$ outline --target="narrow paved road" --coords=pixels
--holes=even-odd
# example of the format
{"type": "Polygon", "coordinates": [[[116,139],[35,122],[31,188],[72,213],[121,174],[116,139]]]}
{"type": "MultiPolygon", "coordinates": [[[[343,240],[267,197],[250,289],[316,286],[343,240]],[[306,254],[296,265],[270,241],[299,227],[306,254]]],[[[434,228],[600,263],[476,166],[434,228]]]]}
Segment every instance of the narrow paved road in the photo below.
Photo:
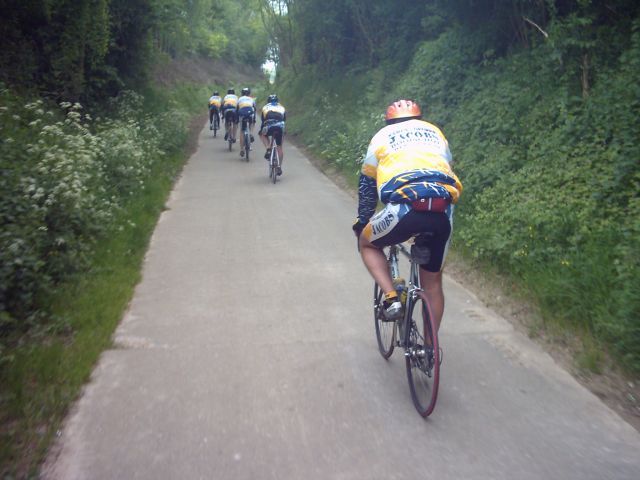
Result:
{"type": "Polygon", "coordinates": [[[279,479],[519,479],[640,479],[640,435],[562,370],[547,355],[453,281],[446,280],[447,306],[441,339],[445,351],[439,404],[430,420],[421,420],[412,405],[399,351],[386,363],[377,352],[370,302],[372,283],[357,255],[350,227],[357,203],[316,170],[298,150],[287,144],[283,179],[275,186],[269,183],[261,146],[249,163],[240,160],[237,147],[229,154],[222,139],[214,139],[203,129],[197,153],[190,159],[157,227],[145,262],[143,279],[115,336],[115,348],[105,352],[42,472],[46,479],[279,479]]]}

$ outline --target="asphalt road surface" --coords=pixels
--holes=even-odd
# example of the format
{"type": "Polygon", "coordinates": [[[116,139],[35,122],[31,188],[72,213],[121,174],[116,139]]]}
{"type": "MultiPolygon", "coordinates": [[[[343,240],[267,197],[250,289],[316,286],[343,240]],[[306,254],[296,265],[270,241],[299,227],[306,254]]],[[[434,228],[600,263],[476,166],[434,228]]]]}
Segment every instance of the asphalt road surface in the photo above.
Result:
{"type": "Polygon", "coordinates": [[[298,149],[286,144],[282,178],[276,185],[269,183],[262,147],[257,141],[250,163],[240,160],[238,143],[230,153],[221,138],[213,139],[206,128],[201,132],[199,149],[189,161],[155,230],[144,266],[143,279],[115,335],[114,348],[104,352],[89,384],[71,414],[42,471],[45,479],[305,479],[517,479],[640,479],[640,434],[575,381],[546,354],[454,281],[446,279],[447,306],[440,338],[444,353],[438,404],[432,416],[424,421],[413,409],[400,350],[385,362],[377,351],[371,305],[372,281],[358,257],[351,229],[357,203],[314,168],[298,149]]]}

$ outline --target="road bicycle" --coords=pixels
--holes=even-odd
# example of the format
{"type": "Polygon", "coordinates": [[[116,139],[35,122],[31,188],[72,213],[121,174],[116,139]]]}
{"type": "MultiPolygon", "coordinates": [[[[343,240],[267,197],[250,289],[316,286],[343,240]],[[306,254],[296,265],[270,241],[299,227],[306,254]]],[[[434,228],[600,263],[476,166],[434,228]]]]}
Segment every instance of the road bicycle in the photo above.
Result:
{"type": "Polygon", "coordinates": [[[279,156],[277,147],[275,139],[273,136],[270,136],[270,144],[269,173],[269,177],[274,185],[277,182],[278,172],[280,172],[281,166],[281,160],[279,156]]]}
{"type": "Polygon", "coordinates": [[[228,118],[225,112],[225,130],[227,134],[228,150],[230,151],[232,150],[232,146],[235,140],[233,137],[233,120],[228,118]]]}
{"type": "Polygon", "coordinates": [[[404,312],[401,318],[391,321],[387,320],[384,314],[383,293],[376,283],[374,289],[374,317],[377,341],[380,354],[387,360],[392,354],[395,347],[403,348],[405,359],[407,377],[413,403],[416,409],[425,418],[433,412],[437,400],[442,352],[439,346],[437,331],[429,303],[420,285],[419,264],[428,263],[429,249],[421,246],[417,235],[410,251],[402,244],[389,246],[386,254],[390,272],[400,298],[404,305],[404,312]],[[410,274],[408,288],[400,276],[399,265],[399,251],[410,260],[410,274]]]}
{"type": "Polygon", "coordinates": [[[246,117],[242,117],[241,133],[243,137],[243,141],[244,157],[247,162],[249,161],[249,153],[251,149],[250,135],[249,128],[250,122],[250,118],[246,117]]]}
{"type": "Polygon", "coordinates": [[[217,132],[220,128],[220,123],[219,116],[220,115],[216,114],[213,116],[212,133],[212,134],[214,138],[217,136],[217,132]]]}

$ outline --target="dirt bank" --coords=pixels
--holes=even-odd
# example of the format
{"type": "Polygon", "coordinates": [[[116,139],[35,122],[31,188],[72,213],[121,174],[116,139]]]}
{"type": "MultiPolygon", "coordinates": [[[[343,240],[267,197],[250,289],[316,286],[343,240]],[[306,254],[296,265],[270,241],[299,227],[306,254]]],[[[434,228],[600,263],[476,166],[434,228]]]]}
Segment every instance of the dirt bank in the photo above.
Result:
{"type": "Polygon", "coordinates": [[[185,83],[231,85],[239,82],[246,83],[252,83],[262,79],[264,75],[260,69],[238,64],[229,64],[221,60],[214,60],[202,57],[193,57],[184,59],[170,59],[156,66],[153,73],[154,80],[161,86],[169,87],[181,82],[185,83]]]}

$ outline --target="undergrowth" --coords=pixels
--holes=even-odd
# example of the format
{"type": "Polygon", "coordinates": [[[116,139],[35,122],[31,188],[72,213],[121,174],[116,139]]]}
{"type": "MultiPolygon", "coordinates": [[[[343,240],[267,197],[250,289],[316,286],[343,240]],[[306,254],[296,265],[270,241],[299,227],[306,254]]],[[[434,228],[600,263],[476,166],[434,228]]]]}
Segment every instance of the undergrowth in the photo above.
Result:
{"type": "MultiPolygon", "coordinates": [[[[465,188],[457,210],[453,244],[479,265],[491,265],[517,282],[539,305],[545,322],[562,325],[566,332],[595,339],[629,372],[640,373],[640,169],[637,133],[640,129],[640,85],[636,79],[640,63],[640,23],[636,20],[628,42],[596,53],[592,61],[600,68],[587,95],[580,91],[580,81],[565,63],[549,60],[572,54],[570,47],[551,40],[498,59],[479,50],[473,38],[452,29],[420,45],[407,71],[391,72],[383,66],[366,72],[346,69],[323,72],[313,66],[298,66],[296,75],[284,71],[278,88],[291,113],[287,130],[298,135],[309,148],[351,175],[358,171],[369,140],[382,125],[383,108],[396,97],[415,98],[423,107],[426,119],[442,127],[450,142],[457,172],[465,188]]],[[[560,39],[568,25],[558,24],[552,32],[560,39]]]]}
{"type": "Polygon", "coordinates": [[[0,331],[0,477],[36,477],[38,466],[69,406],[88,377],[99,354],[110,345],[111,334],[120,319],[139,278],[142,260],[157,218],[186,157],[183,150],[189,131],[189,122],[210,94],[210,89],[184,85],[168,93],[150,89],[142,95],[128,92],[104,107],[99,114],[86,114],[80,105],[63,104],[56,108],[39,101],[27,103],[3,90],[3,117],[3,130],[15,141],[2,143],[3,195],[0,207],[2,218],[2,307],[0,331]]]}

